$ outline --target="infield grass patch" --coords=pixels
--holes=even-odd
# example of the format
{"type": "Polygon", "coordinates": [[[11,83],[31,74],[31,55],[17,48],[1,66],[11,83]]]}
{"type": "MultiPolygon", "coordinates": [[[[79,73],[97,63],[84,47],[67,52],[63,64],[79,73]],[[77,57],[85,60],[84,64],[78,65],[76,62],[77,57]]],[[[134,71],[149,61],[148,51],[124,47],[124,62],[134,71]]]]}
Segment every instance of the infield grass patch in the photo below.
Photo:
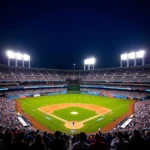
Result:
{"type": "Polygon", "coordinates": [[[56,110],[51,114],[53,114],[68,121],[81,121],[83,120],[94,116],[97,115],[96,112],[82,108],[78,107],[70,107],[68,108],[56,110]],[[78,112],[78,114],[74,115],[70,113],[73,112],[78,112]]]}

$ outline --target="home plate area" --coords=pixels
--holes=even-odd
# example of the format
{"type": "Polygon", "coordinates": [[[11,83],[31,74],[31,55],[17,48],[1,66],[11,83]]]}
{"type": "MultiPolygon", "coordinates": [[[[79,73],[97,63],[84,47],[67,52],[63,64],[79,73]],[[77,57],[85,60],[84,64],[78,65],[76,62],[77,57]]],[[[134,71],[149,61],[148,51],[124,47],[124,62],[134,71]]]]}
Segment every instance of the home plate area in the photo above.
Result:
{"type": "Polygon", "coordinates": [[[71,121],[65,123],[65,127],[69,129],[79,129],[83,127],[83,123],[82,122],[78,122],[74,121],[73,123],[73,121],[69,122],[71,121]]]}
{"type": "MultiPolygon", "coordinates": [[[[40,109],[37,109],[59,120],[63,122],[64,122],[64,126],[69,129],[79,129],[83,127],[85,122],[87,122],[98,117],[107,113],[111,111],[110,109],[104,107],[91,104],[74,103],[65,103],[61,104],[58,104],[50,105],[38,108],[40,109]],[[56,110],[68,108],[69,107],[78,107],[93,111],[97,112],[96,113],[96,115],[89,118],[85,119],[81,121],[68,121],[53,114],[54,111],[56,110]]],[[[70,113],[73,115],[78,115],[78,112],[76,111],[71,111],[70,113]]]]}

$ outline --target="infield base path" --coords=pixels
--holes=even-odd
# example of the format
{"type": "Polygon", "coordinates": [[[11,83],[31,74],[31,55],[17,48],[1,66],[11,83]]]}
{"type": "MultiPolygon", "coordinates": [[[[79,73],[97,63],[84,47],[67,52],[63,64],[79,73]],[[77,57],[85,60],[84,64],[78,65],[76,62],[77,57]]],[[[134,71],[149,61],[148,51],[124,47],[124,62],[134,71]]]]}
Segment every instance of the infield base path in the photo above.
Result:
{"type": "Polygon", "coordinates": [[[107,113],[111,111],[110,109],[104,107],[91,104],[74,103],[73,103],[65,103],[61,104],[58,104],[50,105],[38,108],[40,109],[37,109],[59,120],[65,123],[65,127],[71,129],[79,129],[83,127],[85,122],[87,122],[98,117],[107,113]],[[98,114],[95,116],[91,117],[79,122],[75,121],[74,120],[75,124],[73,126],[73,121],[69,121],[65,120],[64,119],[57,116],[53,114],[52,113],[56,110],[67,108],[69,107],[79,107],[90,110],[94,111],[98,114]]]}

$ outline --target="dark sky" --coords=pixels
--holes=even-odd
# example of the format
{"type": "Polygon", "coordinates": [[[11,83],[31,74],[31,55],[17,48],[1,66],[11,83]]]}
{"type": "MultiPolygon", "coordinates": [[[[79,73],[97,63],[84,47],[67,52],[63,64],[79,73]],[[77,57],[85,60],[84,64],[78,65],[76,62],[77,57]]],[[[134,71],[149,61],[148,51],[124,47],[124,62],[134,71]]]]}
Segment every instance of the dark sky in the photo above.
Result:
{"type": "Polygon", "coordinates": [[[72,0],[67,1],[63,0],[59,1],[55,0],[9,0],[11,1],[1,0],[0,3],[0,63],[7,64],[5,52],[6,49],[13,49],[20,52],[25,52],[31,55],[32,63],[32,67],[37,67],[59,69],[73,69],[73,63],[76,63],[76,69],[83,69],[83,61],[86,57],[93,56],[97,58],[96,68],[119,67],[120,63],[120,54],[126,52],[135,51],[142,48],[146,49],[146,63],[150,63],[150,55],[148,54],[150,51],[150,2],[143,0],[104,0],[90,1],[86,0],[82,1],[72,0]]]}

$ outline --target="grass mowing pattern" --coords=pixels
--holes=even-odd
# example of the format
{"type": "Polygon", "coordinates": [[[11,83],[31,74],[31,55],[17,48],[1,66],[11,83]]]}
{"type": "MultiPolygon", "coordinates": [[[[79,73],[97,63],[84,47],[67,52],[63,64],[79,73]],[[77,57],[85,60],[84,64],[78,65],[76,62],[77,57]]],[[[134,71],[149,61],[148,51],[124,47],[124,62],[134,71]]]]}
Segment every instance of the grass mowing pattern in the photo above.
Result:
{"type": "Polygon", "coordinates": [[[70,108],[66,108],[54,111],[52,114],[53,114],[68,121],[82,121],[93,116],[97,115],[96,112],[82,108],[78,107],[68,107],[70,108]],[[75,115],[71,114],[71,112],[72,112],[75,111],[79,113],[75,115]]]}
{"type": "Polygon", "coordinates": [[[111,98],[96,96],[87,95],[77,94],[66,94],[64,95],[55,95],[49,96],[35,97],[23,99],[20,99],[21,104],[27,114],[31,115],[33,114],[34,119],[38,121],[49,129],[54,131],[59,130],[63,132],[70,133],[70,130],[66,128],[65,127],[63,122],[51,116],[47,115],[47,117],[51,118],[51,120],[46,119],[44,113],[38,110],[37,109],[43,106],[51,105],[51,104],[70,103],[79,103],[92,104],[105,107],[111,109],[112,111],[104,116],[103,120],[99,121],[96,120],[102,117],[99,117],[85,123],[83,128],[77,130],[77,131],[92,132],[98,129],[99,125],[101,127],[107,126],[106,125],[113,121],[114,117],[118,117],[122,115],[128,111],[128,109],[129,105],[133,102],[131,100],[127,100],[111,98]]]}

